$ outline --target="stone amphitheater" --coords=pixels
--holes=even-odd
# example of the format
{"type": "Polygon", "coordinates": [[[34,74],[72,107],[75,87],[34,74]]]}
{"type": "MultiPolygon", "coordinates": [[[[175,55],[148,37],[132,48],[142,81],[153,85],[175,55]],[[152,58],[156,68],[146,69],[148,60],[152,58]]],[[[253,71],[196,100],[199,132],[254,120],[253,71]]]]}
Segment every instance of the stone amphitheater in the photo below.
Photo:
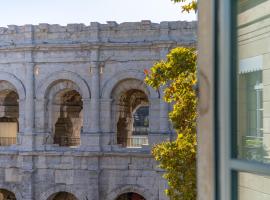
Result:
{"type": "Polygon", "coordinates": [[[196,22],[185,22],[181,21],[154,23],[147,20],[139,22],[116,23],[112,21],[102,24],[92,21],[89,26],[82,24],[69,24],[65,26],[54,24],[47,24],[16,26],[12,25],[0,28],[0,200],[167,200],[163,190],[167,187],[166,182],[162,177],[163,172],[151,156],[151,148],[154,144],[174,138],[174,133],[167,117],[172,106],[162,101],[163,94],[162,89],[155,91],[144,83],[144,70],[149,68],[157,61],[165,58],[169,50],[177,46],[196,46],[196,22]]]}

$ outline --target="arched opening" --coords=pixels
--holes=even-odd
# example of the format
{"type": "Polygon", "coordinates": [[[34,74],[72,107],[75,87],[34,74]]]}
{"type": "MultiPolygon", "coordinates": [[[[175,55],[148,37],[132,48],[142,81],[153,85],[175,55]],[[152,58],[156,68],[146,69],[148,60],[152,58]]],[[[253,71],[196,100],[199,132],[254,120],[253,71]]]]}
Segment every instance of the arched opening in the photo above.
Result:
{"type": "Polygon", "coordinates": [[[56,94],[53,100],[52,111],[52,117],[53,123],[52,121],[53,126],[54,144],[58,144],[60,146],[67,146],[71,147],[80,145],[80,136],[83,123],[83,104],[81,95],[75,90],[68,89],[64,89],[56,94]]]}
{"type": "Polygon", "coordinates": [[[59,192],[57,193],[52,195],[47,199],[50,200],[77,200],[77,199],[73,194],[66,192],[59,192]]]}
{"type": "Polygon", "coordinates": [[[146,200],[144,197],[139,194],[132,192],[128,192],[130,193],[126,193],[122,194],[115,199],[116,200],[146,200]]]}
{"type": "Polygon", "coordinates": [[[15,194],[9,191],[4,189],[0,189],[0,200],[16,200],[16,198],[15,194]]]}
{"type": "Polygon", "coordinates": [[[125,147],[140,147],[148,144],[149,120],[149,101],[147,95],[142,91],[138,89],[129,89],[129,90],[121,92],[116,101],[116,123],[117,139],[117,143],[125,147]]]}
{"type": "Polygon", "coordinates": [[[19,130],[19,96],[14,87],[14,86],[9,83],[5,81],[0,81],[0,146],[8,146],[16,143],[18,130],[19,130]]]}

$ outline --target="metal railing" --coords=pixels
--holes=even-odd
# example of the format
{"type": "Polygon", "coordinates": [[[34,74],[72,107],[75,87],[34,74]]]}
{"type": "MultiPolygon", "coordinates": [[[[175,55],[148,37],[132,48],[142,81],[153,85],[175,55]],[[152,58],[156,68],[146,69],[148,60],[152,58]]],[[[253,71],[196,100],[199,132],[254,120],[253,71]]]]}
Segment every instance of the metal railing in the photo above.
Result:
{"type": "Polygon", "coordinates": [[[17,140],[17,138],[15,137],[0,137],[0,146],[9,146],[15,144],[16,144],[17,140]]]}
{"type": "Polygon", "coordinates": [[[265,156],[267,156],[267,153],[263,144],[263,137],[255,136],[243,136],[242,140],[241,157],[246,159],[249,160],[263,161],[265,156]]]}
{"type": "Polygon", "coordinates": [[[117,140],[118,144],[120,144],[125,147],[130,148],[139,148],[143,146],[144,145],[148,145],[148,136],[134,136],[130,137],[123,137],[119,138],[118,136],[117,140]]]}
{"type": "Polygon", "coordinates": [[[62,137],[55,137],[54,140],[54,144],[58,144],[60,146],[79,146],[80,144],[80,138],[76,137],[60,136],[62,137]]]}

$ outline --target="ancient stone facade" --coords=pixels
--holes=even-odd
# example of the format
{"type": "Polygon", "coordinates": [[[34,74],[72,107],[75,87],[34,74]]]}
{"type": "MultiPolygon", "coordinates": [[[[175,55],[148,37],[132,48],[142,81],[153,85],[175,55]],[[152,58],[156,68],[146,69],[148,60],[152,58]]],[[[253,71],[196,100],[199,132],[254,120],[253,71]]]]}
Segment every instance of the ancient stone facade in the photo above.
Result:
{"type": "Polygon", "coordinates": [[[0,28],[0,199],[35,200],[75,199],[82,200],[105,200],[128,199],[165,200],[164,190],[167,182],[162,178],[162,171],[157,166],[150,154],[150,149],[153,144],[172,138],[173,132],[168,120],[168,113],[170,106],[162,101],[163,92],[153,90],[143,82],[145,76],[144,70],[149,68],[157,61],[164,58],[170,49],[178,45],[193,46],[196,41],[196,22],[163,22],[156,24],[149,21],[124,23],[108,22],[107,24],[91,23],[89,27],[82,24],[70,24],[66,26],[44,24],[17,26],[12,25],[7,28],[0,28]]]}

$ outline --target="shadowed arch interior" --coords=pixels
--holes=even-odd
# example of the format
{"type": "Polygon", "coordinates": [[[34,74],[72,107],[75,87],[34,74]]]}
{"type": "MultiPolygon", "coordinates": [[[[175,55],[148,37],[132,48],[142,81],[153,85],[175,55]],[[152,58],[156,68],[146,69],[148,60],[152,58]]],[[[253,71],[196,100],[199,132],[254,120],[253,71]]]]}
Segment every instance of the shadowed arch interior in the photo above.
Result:
{"type": "Polygon", "coordinates": [[[53,120],[54,143],[63,146],[76,146],[80,145],[80,135],[82,127],[83,121],[83,115],[82,111],[83,107],[82,96],[77,92],[78,91],[67,89],[61,91],[56,94],[53,100],[52,116],[53,120]]]}
{"type": "Polygon", "coordinates": [[[16,198],[15,194],[9,191],[4,189],[0,189],[0,200],[16,200],[16,198]]]}
{"type": "Polygon", "coordinates": [[[50,200],[78,200],[73,194],[66,192],[59,192],[57,193],[52,195],[47,199],[50,200]]]}
{"type": "Polygon", "coordinates": [[[122,81],[116,86],[112,92],[113,104],[113,108],[112,106],[115,121],[116,139],[116,143],[124,147],[140,147],[144,145],[148,144],[149,120],[149,101],[148,96],[149,94],[143,82],[133,79],[122,81]]]}
{"type": "Polygon", "coordinates": [[[80,135],[82,127],[83,119],[83,108],[82,95],[81,88],[75,83],[73,81],[60,79],[52,82],[46,90],[46,96],[48,100],[46,104],[44,124],[44,127],[48,129],[48,131],[52,133],[49,142],[52,143],[57,144],[60,146],[76,146],[80,145],[80,135]]]}
{"type": "Polygon", "coordinates": [[[0,81],[0,146],[7,146],[12,144],[16,144],[17,133],[19,129],[19,122],[18,124],[19,118],[19,97],[17,92],[13,85],[6,81],[0,81]]]}
{"type": "Polygon", "coordinates": [[[129,193],[125,193],[118,196],[115,200],[146,200],[144,197],[139,194],[132,192],[127,192],[129,193]]]}

